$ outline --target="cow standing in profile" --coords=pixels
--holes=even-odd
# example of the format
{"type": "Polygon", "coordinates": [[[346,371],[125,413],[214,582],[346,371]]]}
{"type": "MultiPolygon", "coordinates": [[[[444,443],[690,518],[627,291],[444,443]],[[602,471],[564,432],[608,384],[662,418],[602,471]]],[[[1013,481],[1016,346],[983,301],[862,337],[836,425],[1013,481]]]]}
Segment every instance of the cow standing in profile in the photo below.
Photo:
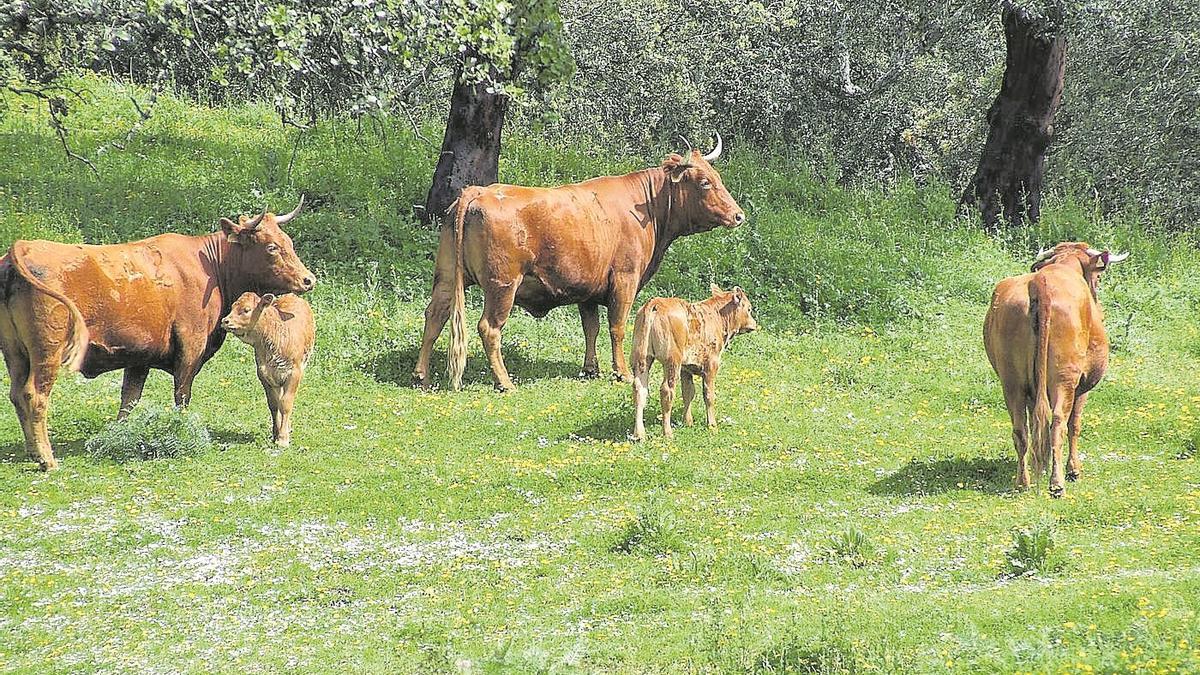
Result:
{"type": "Polygon", "coordinates": [[[1017,487],[1030,487],[1030,463],[1035,475],[1050,469],[1050,495],[1060,498],[1064,492],[1063,440],[1069,436],[1069,455],[1065,477],[1075,481],[1082,474],[1078,448],[1081,419],[1089,391],[1099,383],[1107,367],[1109,347],[1097,294],[1099,276],[1109,265],[1127,259],[1128,253],[1116,255],[1092,248],[1087,243],[1062,243],[1037,255],[1030,273],[1005,279],[996,286],[984,325],[984,342],[988,358],[1001,381],[1012,424],[1012,436],[1018,459],[1017,487]],[[1032,449],[1032,460],[1026,459],[1032,449]]]}
{"type": "Polygon", "coordinates": [[[684,155],[672,154],[659,166],[620,176],[602,177],[556,188],[532,188],[501,184],[465,189],[442,223],[431,301],[426,309],[422,343],[413,375],[415,383],[428,387],[431,351],[448,318],[451,322],[451,342],[448,361],[451,387],[460,388],[466,361],[465,288],[478,284],[484,291],[484,310],[478,328],[498,390],[514,388],[500,352],[500,335],[514,303],[539,318],[560,305],[578,304],[586,343],[582,374],[595,378],[599,373],[596,352],[600,305],[607,307],[613,370],[624,382],[632,381],[623,350],[626,321],[637,293],[658,268],[669,245],[678,237],[741,224],[746,217],[710,163],[722,153],[719,134],[715,150],[706,155],[691,149],[684,155]]]}
{"type": "Polygon", "coordinates": [[[316,284],[313,276],[296,255],[291,239],[280,227],[301,212],[303,199],[294,211],[281,217],[268,212],[251,218],[221,219],[221,230],[207,235],[191,236],[169,233],[130,243],[110,245],[75,245],[41,241],[15,241],[0,263],[0,344],[11,381],[11,398],[23,430],[27,452],[46,471],[57,467],[46,428],[49,398],[61,364],[90,378],[111,370],[124,369],[119,416],[125,416],[140,398],[150,368],[164,370],[173,374],[175,405],[187,405],[195,376],[223,343],[226,333],[218,324],[236,298],[247,290],[305,293],[316,284]]]}

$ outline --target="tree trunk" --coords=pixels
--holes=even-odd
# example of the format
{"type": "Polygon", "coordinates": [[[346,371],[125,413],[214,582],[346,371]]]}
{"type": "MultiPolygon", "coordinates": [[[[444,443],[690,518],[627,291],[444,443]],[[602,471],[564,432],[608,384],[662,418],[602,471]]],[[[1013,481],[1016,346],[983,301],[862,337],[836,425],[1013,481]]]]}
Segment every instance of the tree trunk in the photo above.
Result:
{"type": "Polygon", "coordinates": [[[1002,6],[1007,50],[1005,72],[1000,92],[987,113],[989,132],[976,173],[960,197],[960,214],[969,206],[979,206],[985,230],[996,232],[1002,212],[1004,221],[1011,226],[1038,221],[1046,151],[1053,137],[1053,119],[1061,101],[1065,63],[1066,39],[1054,26],[1007,0],[1002,6]]]}
{"type": "Polygon", "coordinates": [[[456,75],[441,153],[427,198],[423,219],[427,222],[438,222],[466,186],[487,185],[497,181],[502,130],[509,99],[503,94],[488,92],[488,82],[470,83],[463,82],[461,72],[456,75]]]}

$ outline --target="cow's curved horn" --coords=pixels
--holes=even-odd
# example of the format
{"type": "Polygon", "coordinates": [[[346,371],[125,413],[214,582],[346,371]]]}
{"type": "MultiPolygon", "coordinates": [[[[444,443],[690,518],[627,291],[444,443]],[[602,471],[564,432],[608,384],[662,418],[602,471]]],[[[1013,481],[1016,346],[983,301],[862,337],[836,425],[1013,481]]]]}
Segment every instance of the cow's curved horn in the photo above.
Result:
{"type": "Polygon", "coordinates": [[[710,162],[716,160],[721,155],[723,148],[722,140],[719,131],[715,133],[716,144],[714,149],[707,154],[702,156],[704,160],[710,162]]]}
{"type": "Polygon", "coordinates": [[[686,166],[691,164],[692,154],[694,149],[685,136],[679,135],[687,150],[683,154],[684,160],[681,165],[686,166]]]}
{"type": "Polygon", "coordinates": [[[1055,249],[1053,246],[1046,249],[1040,251],[1036,257],[1034,262],[1039,262],[1044,260],[1048,258],[1052,254],[1055,249]]]}
{"type": "Polygon", "coordinates": [[[276,218],[276,223],[281,225],[286,223],[302,212],[305,202],[305,197],[302,193],[298,204],[290,213],[276,218]]]}
{"type": "Polygon", "coordinates": [[[245,224],[245,228],[252,230],[258,227],[267,213],[267,208],[265,205],[263,211],[245,224]]]}
{"type": "Polygon", "coordinates": [[[1129,251],[1124,253],[1114,254],[1110,255],[1107,262],[1110,264],[1121,262],[1128,258],[1130,255],[1129,251]]]}
{"type": "Polygon", "coordinates": [[[1087,248],[1086,251],[1087,255],[1094,257],[1102,255],[1103,252],[1097,249],[1093,248],[1087,248]]]}

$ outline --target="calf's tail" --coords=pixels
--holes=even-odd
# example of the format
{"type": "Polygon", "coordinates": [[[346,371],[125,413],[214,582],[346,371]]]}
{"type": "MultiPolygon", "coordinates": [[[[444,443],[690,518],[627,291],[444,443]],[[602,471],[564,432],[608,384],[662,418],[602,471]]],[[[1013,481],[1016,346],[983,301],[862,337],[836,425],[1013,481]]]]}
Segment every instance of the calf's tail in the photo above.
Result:
{"type": "Polygon", "coordinates": [[[8,258],[16,272],[35,289],[47,295],[64,305],[68,311],[68,319],[66,343],[62,355],[62,364],[68,367],[71,371],[76,372],[80,369],[87,350],[89,338],[86,323],[77,305],[61,292],[44,283],[29,270],[22,258],[23,241],[16,241],[9,249],[8,258]]]}
{"type": "Polygon", "coordinates": [[[465,313],[464,262],[464,223],[469,205],[474,195],[470,194],[472,188],[467,188],[451,206],[448,215],[453,212],[454,228],[455,265],[453,285],[454,291],[451,310],[450,343],[448,358],[448,371],[453,391],[461,389],[463,375],[465,370],[467,357],[465,313]]]}
{"type": "Polygon", "coordinates": [[[1052,441],[1051,430],[1051,410],[1048,391],[1048,374],[1049,328],[1051,305],[1049,286],[1041,275],[1036,275],[1031,285],[1030,294],[1031,303],[1030,312],[1036,344],[1033,363],[1033,408],[1031,422],[1031,440],[1033,445],[1032,466],[1034,473],[1039,475],[1051,466],[1052,441]]]}
{"type": "Polygon", "coordinates": [[[644,310],[639,312],[636,316],[632,343],[631,360],[632,371],[635,377],[645,372],[649,346],[650,335],[653,325],[653,317],[657,312],[657,306],[651,301],[644,310]]]}

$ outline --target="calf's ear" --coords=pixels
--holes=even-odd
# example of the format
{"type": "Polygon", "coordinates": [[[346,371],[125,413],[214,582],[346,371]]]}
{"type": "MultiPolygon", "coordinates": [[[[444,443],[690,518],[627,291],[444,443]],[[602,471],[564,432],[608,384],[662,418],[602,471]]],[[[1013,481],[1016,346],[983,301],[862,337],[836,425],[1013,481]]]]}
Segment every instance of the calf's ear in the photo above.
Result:
{"type": "Polygon", "coordinates": [[[714,283],[710,283],[710,293],[714,296],[721,294],[723,292],[718,285],[714,283]]]}

